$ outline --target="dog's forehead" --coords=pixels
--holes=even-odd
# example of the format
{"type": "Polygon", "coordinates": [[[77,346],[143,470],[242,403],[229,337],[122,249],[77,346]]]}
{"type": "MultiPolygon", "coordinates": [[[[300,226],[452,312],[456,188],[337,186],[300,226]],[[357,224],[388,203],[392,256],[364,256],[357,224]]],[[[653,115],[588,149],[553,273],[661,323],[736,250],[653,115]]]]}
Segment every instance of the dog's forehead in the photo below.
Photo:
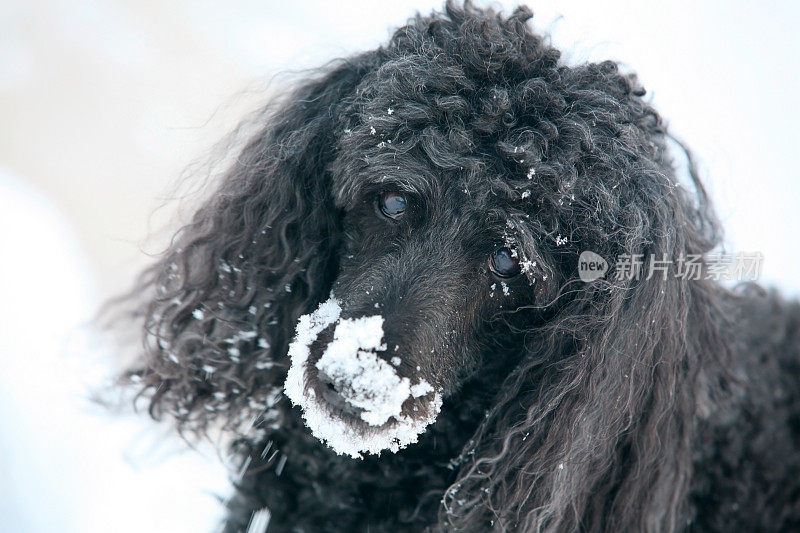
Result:
{"type": "Polygon", "coordinates": [[[485,148],[453,142],[451,132],[443,128],[430,127],[421,132],[402,129],[387,131],[379,128],[376,120],[375,126],[369,123],[342,128],[338,135],[335,158],[329,166],[333,182],[333,193],[337,206],[341,208],[351,207],[363,191],[373,188],[393,188],[413,193],[429,201],[441,200],[446,196],[463,195],[462,203],[468,205],[480,205],[487,209],[517,208],[522,204],[529,203],[538,180],[534,179],[536,170],[532,167],[517,168],[524,163],[522,154],[516,156],[514,168],[509,168],[499,155],[491,153],[485,148]]]}
{"type": "Polygon", "coordinates": [[[502,85],[469,83],[458,69],[448,68],[430,70],[427,66],[424,90],[412,91],[415,68],[403,63],[403,69],[394,69],[387,63],[375,74],[364,79],[339,116],[335,139],[335,157],[331,167],[334,176],[336,201],[341,208],[350,204],[363,186],[376,183],[394,183],[400,188],[431,198],[442,197],[446,191],[464,191],[466,203],[477,201],[487,209],[518,205],[533,197],[538,178],[537,167],[542,164],[544,146],[551,142],[517,110],[511,88],[502,85]]]}

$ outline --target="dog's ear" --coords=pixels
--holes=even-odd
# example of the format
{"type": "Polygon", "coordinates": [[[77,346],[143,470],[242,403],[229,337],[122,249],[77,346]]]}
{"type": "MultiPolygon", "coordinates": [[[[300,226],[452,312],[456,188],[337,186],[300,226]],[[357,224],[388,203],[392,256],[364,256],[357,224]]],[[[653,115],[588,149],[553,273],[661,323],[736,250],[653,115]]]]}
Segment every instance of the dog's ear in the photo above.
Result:
{"type": "MultiPolygon", "coordinates": [[[[730,315],[723,289],[705,277],[708,271],[704,256],[719,243],[718,226],[690,158],[690,182],[679,186],[667,149],[668,138],[656,114],[635,98],[622,93],[613,101],[629,103],[623,109],[637,120],[635,126],[612,114],[606,127],[616,135],[595,134],[589,139],[597,149],[574,151],[574,156],[592,162],[592,175],[576,175],[574,203],[543,188],[541,217],[553,216],[555,227],[571,241],[558,249],[564,258],[564,286],[551,321],[530,331],[525,343],[527,353],[500,389],[497,399],[462,456],[463,468],[444,498],[441,519],[458,526],[490,522],[500,529],[654,531],[682,529],[690,516],[685,504],[692,464],[691,440],[698,414],[732,382],[723,371],[731,349],[724,335],[730,315]],[[604,278],[584,282],[579,275],[579,257],[586,250],[600,255],[612,266],[604,278]],[[690,258],[703,269],[700,277],[684,270],[690,258]],[[626,273],[627,258],[641,266],[626,273]]],[[[583,129],[573,115],[560,124],[561,133],[583,129]]]]}
{"type": "Polygon", "coordinates": [[[371,63],[367,55],[341,64],[307,81],[283,102],[273,104],[266,121],[241,149],[210,199],[198,209],[191,223],[181,229],[164,255],[144,273],[136,293],[139,303],[135,315],[144,337],[143,351],[128,373],[128,378],[142,385],[139,398],[148,400],[151,415],[172,414],[182,429],[202,431],[212,419],[237,428],[256,412],[265,412],[279,397],[277,391],[285,373],[286,362],[282,360],[297,318],[327,297],[337,269],[336,249],[340,218],[332,200],[328,167],[335,145],[339,112],[371,63]]]}

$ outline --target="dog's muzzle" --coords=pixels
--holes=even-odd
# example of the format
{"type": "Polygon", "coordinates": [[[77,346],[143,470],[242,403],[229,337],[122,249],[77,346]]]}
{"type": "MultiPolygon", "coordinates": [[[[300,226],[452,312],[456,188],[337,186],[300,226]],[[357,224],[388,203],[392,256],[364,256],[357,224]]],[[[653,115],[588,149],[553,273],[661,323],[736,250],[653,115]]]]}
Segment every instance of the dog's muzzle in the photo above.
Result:
{"type": "Polygon", "coordinates": [[[416,441],[425,428],[434,421],[441,407],[441,396],[424,378],[403,376],[399,374],[400,357],[395,355],[387,362],[386,346],[383,342],[383,317],[376,315],[349,319],[341,318],[340,303],[332,296],[314,312],[299,319],[294,340],[290,346],[289,353],[292,362],[285,385],[285,392],[293,404],[301,407],[304,420],[314,436],[328,444],[335,452],[360,458],[364,452],[378,454],[384,450],[396,451],[416,441]]]}

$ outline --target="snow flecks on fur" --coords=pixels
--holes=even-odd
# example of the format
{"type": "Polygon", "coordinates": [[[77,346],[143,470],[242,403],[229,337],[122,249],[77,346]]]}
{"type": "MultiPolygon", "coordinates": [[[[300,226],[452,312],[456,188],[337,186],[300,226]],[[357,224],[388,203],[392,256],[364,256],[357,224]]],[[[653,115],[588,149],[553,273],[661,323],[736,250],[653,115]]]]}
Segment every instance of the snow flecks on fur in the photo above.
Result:
{"type": "MultiPolygon", "coordinates": [[[[537,265],[538,262],[525,259],[525,260],[520,261],[520,270],[523,274],[527,274],[532,273],[534,269],[537,265]]],[[[531,283],[535,282],[535,278],[529,277],[532,281],[531,283]]]]}
{"type": "MultiPolygon", "coordinates": [[[[301,407],[304,420],[314,436],[323,441],[337,453],[361,459],[363,453],[379,454],[383,450],[396,451],[418,440],[418,436],[434,421],[441,407],[441,396],[422,378],[413,386],[409,378],[399,376],[391,365],[376,354],[387,349],[383,342],[383,319],[380,315],[351,319],[340,319],[341,307],[333,295],[314,312],[299,318],[295,339],[289,347],[289,355],[292,362],[285,385],[285,392],[293,404],[301,407]],[[339,393],[352,405],[361,409],[360,416],[366,425],[356,425],[340,417],[324,400],[317,398],[313,390],[306,390],[305,376],[311,345],[322,331],[335,323],[334,337],[315,366],[318,371],[332,381],[339,393]],[[422,397],[434,392],[432,401],[414,410],[422,417],[413,418],[402,413],[402,406],[408,400],[422,397]]],[[[399,365],[400,357],[393,357],[392,364],[399,365]]]]}
{"type": "Polygon", "coordinates": [[[258,332],[254,330],[250,330],[248,331],[239,331],[228,339],[225,339],[225,342],[229,343],[234,344],[240,341],[248,341],[253,339],[258,336],[258,332]]]}
{"type": "MultiPolygon", "coordinates": [[[[506,226],[507,230],[504,230],[502,237],[504,246],[510,249],[512,257],[519,259],[520,269],[521,273],[525,274],[529,285],[533,285],[536,281],[536,274],[535,270],[537,266],[537,261],[529,259],[525,249],[524,243],[519,240],[516,234],[517,226],[511,219],[506,219],[506,226]]],[[[504,286],[503,290],[504,294],[509,295],[504,286]]],[[[543,274],[542,279],[548,279],[543,274]]]]}

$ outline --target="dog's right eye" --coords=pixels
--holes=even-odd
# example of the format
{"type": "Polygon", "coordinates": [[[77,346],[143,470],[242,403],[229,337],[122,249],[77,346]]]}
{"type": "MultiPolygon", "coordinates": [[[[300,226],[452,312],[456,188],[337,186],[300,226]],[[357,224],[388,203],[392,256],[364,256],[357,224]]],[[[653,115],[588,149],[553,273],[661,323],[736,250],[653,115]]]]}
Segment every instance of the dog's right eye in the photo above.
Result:
{"type": "Polygon", "coordinates": [[[396,219],[402,216],[406,209],[407,203],[405,196],[398,192],[394,191],[390,191],[382,194],[379,199],[379,209],[383,215],[389,218],[396,219]]]}
{"type": "Polygon", "coordinates": [[[510,278],[515,276],[520,273],[521,269],[518,255],[514,251],[507,247],[503,246],[496,249],[489,257],[489,267],[492,272],[499,277],[504,278],[510,278]]]}

